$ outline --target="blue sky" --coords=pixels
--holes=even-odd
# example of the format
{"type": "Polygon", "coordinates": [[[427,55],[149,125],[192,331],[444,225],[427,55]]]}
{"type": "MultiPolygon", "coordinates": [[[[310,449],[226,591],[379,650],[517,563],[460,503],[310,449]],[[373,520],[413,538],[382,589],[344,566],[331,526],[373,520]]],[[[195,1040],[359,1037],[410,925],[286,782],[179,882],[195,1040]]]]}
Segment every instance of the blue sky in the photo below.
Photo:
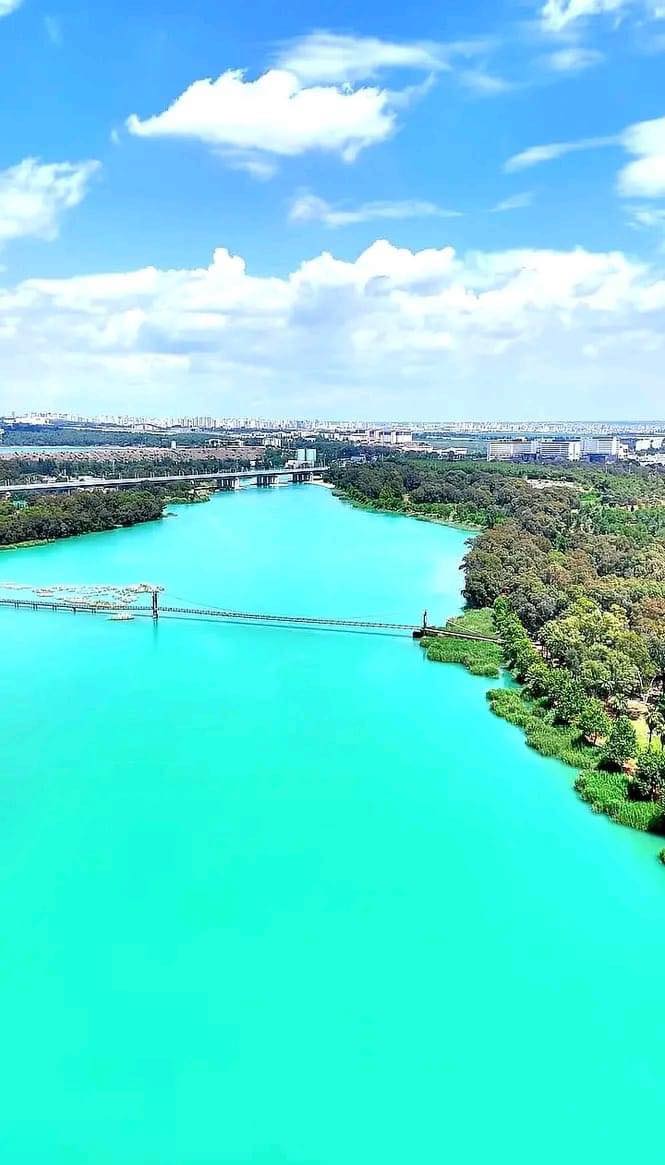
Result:
{"type": "Polygon", "coordinates": [[[311,3],[252,3],[128,4],[0,0],[0,409],[59,408],[160,413],[210,411],[218,415],[397,417],[664,417],[665,406],[665,5],[655,0],[494,0],[461,5],[311,3]]]}

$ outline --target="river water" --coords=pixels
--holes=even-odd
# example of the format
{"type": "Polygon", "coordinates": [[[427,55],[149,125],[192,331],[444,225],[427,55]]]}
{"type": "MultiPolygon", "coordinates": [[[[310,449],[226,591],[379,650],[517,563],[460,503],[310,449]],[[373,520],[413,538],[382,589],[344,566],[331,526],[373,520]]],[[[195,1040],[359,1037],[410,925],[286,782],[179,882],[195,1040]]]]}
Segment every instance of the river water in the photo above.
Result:
{"type": "MultiPolygon", "coordinates": [[[[655,860],[658,844],[592,815],[570,791],[570,773],[526,750],[519,732],[488,714],[484,682],[458,668],[428,663],[409,638],[198,623],[113,623],[96,616],[2,611],[0,685],[0,1097],[0,1153],[10,1165],[458,1165],[657,1161],[662,1157],[663,1036],[662,979],[665,962],[665,872],[655,860]]],[[[458,609],[463,532],[354,510],[314,487],[223,494],[156,524],[0,555],[0,579],[39,583],[156,581],[177,601],[281,612],[418,620],[425,605],[439,619],[458,609]]]]}

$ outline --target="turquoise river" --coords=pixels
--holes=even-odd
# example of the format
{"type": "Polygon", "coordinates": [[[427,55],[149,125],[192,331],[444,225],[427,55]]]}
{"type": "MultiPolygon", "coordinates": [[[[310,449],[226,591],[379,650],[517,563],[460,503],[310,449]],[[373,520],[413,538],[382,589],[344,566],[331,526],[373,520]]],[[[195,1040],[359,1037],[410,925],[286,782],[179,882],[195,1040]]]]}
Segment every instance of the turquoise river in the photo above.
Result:
{"type": "MultiPolygon", "coordinates": [[[[541,1165],[663,1160],[665,872],[655,859],[659,844],[597,818],[573,795],[568,771],[529,752],[519,732],[490,715],[484,699],[488,684],[455,667],[428,663],[410,638],[185,622],[109,622],[105,617],[0,610],[2,661],[0,678],[0,1158],[9,1165],[541,1165]]],[[[459,610],[464,532],[351,509],[322,488],[304,486],[217,496],[209,505],[178,507],[160,523],[0,555],[0,580],[37,583],[159,582],[173,601],[282,612],[418,620],[424,606],[440,619],[459,610]]]]}

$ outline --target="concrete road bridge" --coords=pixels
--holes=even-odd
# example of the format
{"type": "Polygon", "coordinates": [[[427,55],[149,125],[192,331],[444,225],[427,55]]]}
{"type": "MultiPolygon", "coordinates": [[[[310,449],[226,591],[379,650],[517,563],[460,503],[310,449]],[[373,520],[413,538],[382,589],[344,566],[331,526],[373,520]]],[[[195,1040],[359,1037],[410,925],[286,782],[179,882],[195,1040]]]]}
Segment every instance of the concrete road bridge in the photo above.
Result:
{"type": "Polygon", "coordinates": [[[259,487],[269,487],[287,483],[307,483],[321,479],[328,466],[299,466],[290,468],[240,470],[179,474],[137,476],[133,477],[99,478],[87,481],[39,482],[28,484],[0,485],[0,496],[9,497],[16,495],[48,493],[67,493],[83,490],[108,489],[139,489],[146,486],[165,486],[186,481],[196,484],[212,483],[222,490],[237,490],[242,483],[253,484],[259,487]]]}

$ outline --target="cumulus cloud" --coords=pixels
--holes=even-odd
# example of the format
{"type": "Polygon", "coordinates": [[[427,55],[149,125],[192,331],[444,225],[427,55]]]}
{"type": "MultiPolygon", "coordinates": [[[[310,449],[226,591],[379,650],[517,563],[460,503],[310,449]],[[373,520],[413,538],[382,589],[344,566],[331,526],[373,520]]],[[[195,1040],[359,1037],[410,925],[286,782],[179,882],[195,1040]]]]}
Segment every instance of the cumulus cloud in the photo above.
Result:
{"type": "Polygon", "coordinates": [[[0,0],[0,18],[8,15],[18,9],[24,0],[0,0]]]}
{"type": "Polygon", "coordinates": [[[13,239],[29,236],[52,239],[57,236],[61,218],[66,211],[78,205],[86,194],[93,176],[101,167],[97,161],[45,164],[34,158],[29,158],[10,168],[0,172],[0,245],[13,239]]]}
{"type": "Polygon", "coordinates": [[[295,197],[290,208],[289,217],[292,222],[318,221],[329,227],[334,228],[382,220],[396,220],[429,217],[459,217],[459,212],[442,208],[430,202],[421,200],[381,201],[368,202],[353,208],[336,207],[310,192],[304,191],[295,197]]]}
{"type": "Polygon", "coordinates": [[[72,407],[181,411],[182,398],[217,413],[321,414],[335,399],[339,413],[448,416],[493,411],[523,411],[535,404],[550,412],[553,391],[561,410],[607,415],[624,406],[628,389],[636,412],[635,384],[643,395],[643,412],[656,412],[662,397],[662,369],[665,352],[665,280],[660,273],[614,252],[523,250],[458,254],[450,246],[413,252],[379,240],[351,261],[323,252],[282,278],[251,275],[242,259],[220,248],[207,268],[176,270],[147,269],[64,279],[29,279],[0,291],[0,403],[3,407],[30,406],[37,383],[41,397],[72,407]]]}
{"type": "Polygon", "coordinates": [[[273,69],[251,82],[240,70],[229,70],[215,80],[207,79],[196,81],[163,112],[143,120],[134,113],[127,119],[129,133],[143,137],[193,138],[236,157],[252,160],[264,153],[280,156],[296,156],[311,150],[321,150],[339,154],[345,161],[353,161],[362,149],[387,139],[395,129],[396,119],[389,92],[375,87],[354,89],[326,86],[304,87],[295,73],[282,69],[273,69]]]}

